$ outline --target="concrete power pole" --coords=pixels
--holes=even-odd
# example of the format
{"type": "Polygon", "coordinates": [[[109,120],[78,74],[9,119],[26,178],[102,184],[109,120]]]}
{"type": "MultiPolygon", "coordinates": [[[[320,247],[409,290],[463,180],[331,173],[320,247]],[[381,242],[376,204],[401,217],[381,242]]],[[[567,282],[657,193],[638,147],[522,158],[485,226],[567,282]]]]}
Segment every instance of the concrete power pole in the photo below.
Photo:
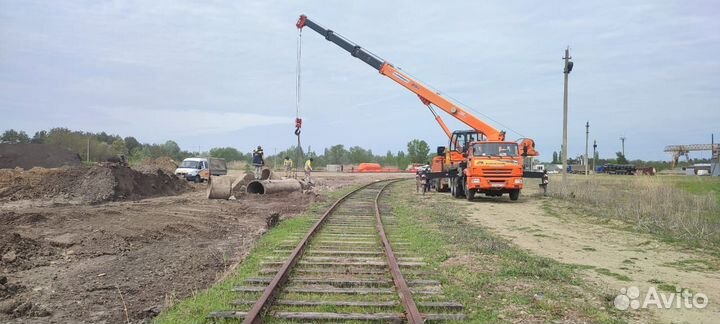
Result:
{"type": "Polygon", "coordinates": [[[585,175],[589,175],[588,162],[588,155],[589,127],[589,121],[587,121],[586,124],[586,141],[585,150],[584,161],[585,171],[585,175]]]}
{"type": "Polygon", "coordinates": [[[622,150],[621,150],[623,157],[625,157],[624,142],[625,144],[626,137],[622,136],[620,138],[622,145],[622,150]]]}
{"type": "Polygon", "coordinates": [[[568,112],[568,77],[573,67],[573,63],[574,62],[570,61],[571,57],[569,53],[569,47],[567,47],[565,51],[565,56],[563,57],[564,63],[564,85],[563,108],[563,137],[562,162],[563,168],[562,172],[563,176],[563,182],[566,182],[567,178],[567,134],[568,112]]]}

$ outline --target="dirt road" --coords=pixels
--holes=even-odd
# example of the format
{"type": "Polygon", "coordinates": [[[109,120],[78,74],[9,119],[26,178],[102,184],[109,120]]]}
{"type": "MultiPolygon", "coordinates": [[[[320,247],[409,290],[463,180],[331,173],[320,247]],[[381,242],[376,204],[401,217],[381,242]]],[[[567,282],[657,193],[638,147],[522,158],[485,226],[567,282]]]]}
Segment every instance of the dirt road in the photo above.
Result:
{"type": "MultiPolygon", "coordinates": [[[[455,200],[455,204],[465,210],[469,219],[509,239],[515,244],[536,254],[554,259],[564,263],[582,265],[584,273],[589,279],[605,288],[610,296],[620,295],[620,288],[634,286],[639,288],[641,293],[639,299],[642,303],[649,288],[654,287],[661,293],[668,294],[675,291],[675,287],[689,288],[692,293],[703,293],[708,296],[709,304],[705,309],[653,309],[649,315],[669,323],[716,323],[720,312],[720,274],[717,270],[718,259],[700,252],[683,249],[660,241],[651,235],[641,234],[619,229],[617,224],[601,224],[589,217],[576,215],[563,208],[562,204],[552,199],[525,195],[515,204],[506,197],[495,199],[481,197],[476,201],[455,200]]],[[[436,199],[448,199],[441,196],[436,199]]]]}
{"type": "Polygon", "coordinates": [[[0,203],[0,267],[0,323],[125,323],[128,319],[135,324],[149,322],[156,314],[176,301],[212,285],[249,252],[254,243],[266,229],[268,217],[277,212],[281,218],[292,217],[305,211],[311,202],[324,199],[327,191],[388,177],[384,174],[370,175],[318,173],[316,177],[318,184],[314,193],[305,194],[299,193],[260,196],[245,195],[233,201],[205,200],[205,185],[196,185],[193,191],[176,196],[157,197],[132,202],[128,201],[93,204],[60,204],[45,200],[18,200],[0,203]]]}

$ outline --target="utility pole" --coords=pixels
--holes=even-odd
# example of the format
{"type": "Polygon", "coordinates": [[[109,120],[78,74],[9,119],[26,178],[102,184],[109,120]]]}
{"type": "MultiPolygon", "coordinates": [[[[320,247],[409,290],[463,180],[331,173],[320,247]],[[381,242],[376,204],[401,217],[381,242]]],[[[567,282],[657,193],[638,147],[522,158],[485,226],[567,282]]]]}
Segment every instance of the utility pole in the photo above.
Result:
{"type": "Polygon", "coordinates": [[[573,67],[573,63],[574,62],[570,61],[571,57],[569,53],[569,45],[565,51],[565,56],[563,57],[564,63],[564,85],[563,108],[563,139],[562,160],[563,168],[562,172],[563,176],[563,182],[565,183],[567,179],[567,134],[568,112],[568,77],[573,67]]]}
{"type": "Polygon", "coordinates": [[[621,150],[623,157],[625,157],[624,142],[625,144],[626,137],[622,136],[620,138],[622,145],[622,150],[621,150]]]}
{"type": "Polygon", "coordinates": [[[86,158],[86,162],[90,163],[90,138],[89,136],[87,141],[86,158]]]}
{"type": "Polygon", "coordinates": [[[584,161],[585,171],[585,175],[589,175],[588,164],[588,151],[589,131],[589,121],[587,121],[586,124],[586,141],[585,150],[584,161]]]}
{"type": "Polygon", "coordinates": [[[597,144],[596,140],[594,140],[593,149],[593,160],[592,171],[595,172],[596,168],[596,159],[597,153],[596,148],[597,150],[597,144]]]}

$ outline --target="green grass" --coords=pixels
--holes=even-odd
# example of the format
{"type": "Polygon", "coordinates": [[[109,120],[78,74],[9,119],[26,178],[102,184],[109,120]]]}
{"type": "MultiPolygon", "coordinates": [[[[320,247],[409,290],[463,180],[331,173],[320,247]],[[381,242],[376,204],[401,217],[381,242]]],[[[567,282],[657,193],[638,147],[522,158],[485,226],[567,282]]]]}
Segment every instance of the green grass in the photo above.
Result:
{"type": "Polygon", "coordinates": [[[234,271],[227,279],[176,304],[164,311],[154,320],[154,324],[197,323],[206,323],[208,314],[213,311],[230,310],[235,307],[229,305],[231,301],[241,299],[257,299],[260,293],[237,293],[230,290],[235,286],[244,285],[244,280],[251,277],[259,277],[258,273],[261,268],[261,263],[265,257],[274,255],[273,251],[279,248],[283,241],[294,234],[305,234],[316,221],[318,216],[335,200],[353,189],[348,187],[347,189],[330,193],[326,201],[313,204],[305,214],[281,222],[262,236],[249,255],[234,271]]]}
{"type": "Polygon", "coordinates": [[[710,272],[716,272],[720,271],[720,264],[717,260],[695,259],[688,259],[664,264],[666,266],[675,268],[681,270],[687,271],[710,272]]]}
{"type": "Polygon", "coordinates": [[[467,221],[463,214],[452,208],[452,201],[445,195],[432,199],[423,199],[416,196],[410,184],[406,182],[394,185],[388,201],[393,204],[397,226],[389,229],[390,240],[402,239],[410,243],[409,248],[415,255],[424,257],[429,271],[436,275],[443,285],[443,293],[450,300],[461,302],[466,307],[464,312],[468,317],[468,322],[546,322],[559,321],[605,323],[625,323],[625,315],[614,310],[610,304],[611,300],[585,283],[577,274],[578,266],[559,263],[551,259],[532,255],[491,234],[484,229],[467,221]]]}
{"type": "Polygon", "coordinates": [[[551,187],[550,193],[553,198],[561,198],[544,200],[542,206],[548,216],[569,217],[569,213],[588,217],[594,223],[612,226],[619,229],[653,234],[663,241],[690,248],[707,250],[716,255],[720,255],[720,180],[716,177],[688,177],[672,176],[642,177],[606,176],[597,175],[593,177],[571,176],[565,184],[558,179],[558,185],[551,187]]]}
{"type": "Polygon", "coordinates": [[[719,202],[720,200],[720,180],[716,177],[668,177],[667,181],[670,181],[674,186],[690,193],[699,195],[709,193],[714,194],[719,202]]]}
{"type": "Polygon", "coordinates": [[[612,277],[618,280],[628,282],[633,280],[628,276],[616,273],[613,272],[608,269],[604,268],[595,268],[594,270],[598,273],[607,276],[612,277]]]}

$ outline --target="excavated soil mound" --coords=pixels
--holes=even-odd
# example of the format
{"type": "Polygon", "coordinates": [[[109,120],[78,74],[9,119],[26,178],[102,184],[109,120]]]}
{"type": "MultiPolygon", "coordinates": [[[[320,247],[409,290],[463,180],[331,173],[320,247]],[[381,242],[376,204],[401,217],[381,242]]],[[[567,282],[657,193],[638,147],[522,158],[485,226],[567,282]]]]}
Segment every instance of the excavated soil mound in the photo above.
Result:
{"type": "Polygon", "coordinates": [[[169,174],[174,174],[177,167],[177,163],[169,157],[159,157],[161,158],[143,160],[136,166],[132,168],[136,170],[145,173],[154,173],[158,170],[161,170],[169,174]]]}
{"type": "Polygon", "coordinates": [[[128,200],[135,200],[155,196],[175,195],[186,191],[190,188],[187,183],[161,170],[157,170],[153,173],[145,173],[134,170],[127,167],[114,164],[102,164],[89,167],[47,169],[43,168],[35,168],[25,171],[19,168],[0,170],[0,201],[8,201],[34,199],[58,199],[62,201],[86,203],[97,203],[105,201],[128,200]]]}
{"type": "Polygon", "coordinates": [[[55,168],[65,166],[80,166],[82,163],[78,154],[64,148],[51,145],[41,144],[0,144],[0,169],[4,169],[21,168],[27,170],[34,167],[55,168]]]}

